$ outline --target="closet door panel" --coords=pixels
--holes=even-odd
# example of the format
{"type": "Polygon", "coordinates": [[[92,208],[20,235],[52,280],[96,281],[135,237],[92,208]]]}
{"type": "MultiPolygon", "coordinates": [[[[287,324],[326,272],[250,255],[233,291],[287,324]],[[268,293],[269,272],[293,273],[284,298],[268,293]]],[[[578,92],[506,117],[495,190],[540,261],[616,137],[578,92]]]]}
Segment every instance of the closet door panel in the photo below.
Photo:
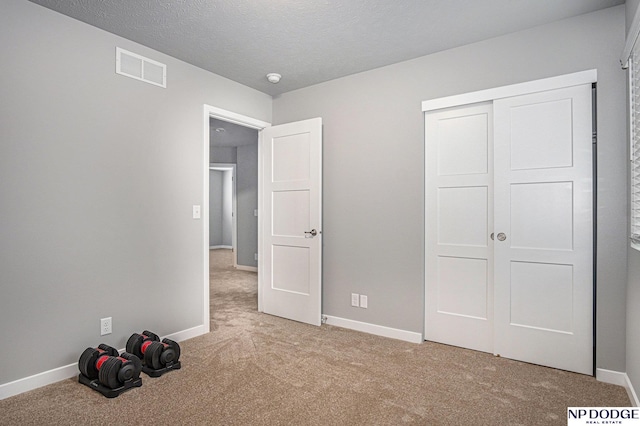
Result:
{"type": "Polygon", "coordinates": [[[504,357],[587,374],[593,374],[593,244],[592,131],[591,84],[496,100],[494,104],[494,153],[495,157],[494,202],[494,228],[497,236],[504,235],[494,243],[495,338],[494,352],[504,357]]]}
{"type": "Polygon", "coordinates": [[[426,197],[427,201],[426,234],[426,296],[425,339],[487,352],[493,352],[493,266],[491,233],[493,220],[493,202],[491,190],[493,163],[492,138],[493,124],[491,103],[485,103],[427,113],[425,117],[426,131],[426,197]]]}

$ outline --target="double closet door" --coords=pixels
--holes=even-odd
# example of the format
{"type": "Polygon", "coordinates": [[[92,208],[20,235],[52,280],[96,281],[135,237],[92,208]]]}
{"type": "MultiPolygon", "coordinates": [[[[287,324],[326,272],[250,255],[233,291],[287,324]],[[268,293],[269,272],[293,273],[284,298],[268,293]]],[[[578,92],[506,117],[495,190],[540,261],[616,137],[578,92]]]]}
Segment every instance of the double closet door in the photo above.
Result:
{"type": "Polygon", "coordinates": [[[592,85],[585,84],[426,112],[426,298],[425,339],[491,353],[504,357],[586,374],[593,374],[593,234],[592,85]]]}

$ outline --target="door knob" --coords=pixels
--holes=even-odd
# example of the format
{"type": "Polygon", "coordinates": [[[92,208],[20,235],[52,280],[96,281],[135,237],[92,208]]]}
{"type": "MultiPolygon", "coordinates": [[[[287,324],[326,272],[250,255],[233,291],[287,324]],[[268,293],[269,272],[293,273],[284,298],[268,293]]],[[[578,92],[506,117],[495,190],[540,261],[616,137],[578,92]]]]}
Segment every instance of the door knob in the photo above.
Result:
{"type": "Polygon", "coordinates": [[[315,237],[318,233],[316,229],[312,229],[311,231],[306,231],[303,233],[310,235],[311,237],[315,237]]]}
{"type": "Polygon", "coordinates": [[[504,233],[498,233],[497,235],[497,239],[500,241],[505,241],[507,237],[506,236],[504,233]]]}
{"type": "Polygon", "coordinates": [[[494,233],[491,233],[490,236],[491,240],[494,240],[494,233]]]}

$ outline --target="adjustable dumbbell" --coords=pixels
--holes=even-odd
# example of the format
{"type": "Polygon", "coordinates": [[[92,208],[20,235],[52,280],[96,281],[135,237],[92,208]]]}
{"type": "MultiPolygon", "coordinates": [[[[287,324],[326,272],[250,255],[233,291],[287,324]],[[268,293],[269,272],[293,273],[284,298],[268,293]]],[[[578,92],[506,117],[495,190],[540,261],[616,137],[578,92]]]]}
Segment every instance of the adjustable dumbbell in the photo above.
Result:
{"type": "Polygon", "coordinates": [[[141,360],[136,356],[126,352],[120,355],[116,349],[105,344],[101,344],[96,348],[88,348],[82,353],[78,363],[80,372],[89,379],[93,380],[98,379],[99,383],[111,389],[115,389],[121,387],[125,382],[138,379],[142,368],[141,360]]]}
{"type": "Polygon", "coordinates": [[[159,370],[170,367],[176,364],[179,366],[178,362],[180,355],[180,346],[174,341],[166,338],[161,341],[156,334],[145,330],[142,334],[133,333],[128,340],[126,346],[126,351],[139,357],[143,363],[145,373],[148,373],[147,369],[154,370],[159,370]]]}

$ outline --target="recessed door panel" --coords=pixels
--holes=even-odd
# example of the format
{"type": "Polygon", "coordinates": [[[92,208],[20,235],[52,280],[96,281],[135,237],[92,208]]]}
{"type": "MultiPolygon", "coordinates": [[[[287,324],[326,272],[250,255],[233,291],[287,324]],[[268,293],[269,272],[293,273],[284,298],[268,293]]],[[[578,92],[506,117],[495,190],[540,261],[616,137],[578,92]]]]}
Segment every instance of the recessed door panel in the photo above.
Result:
{"type": "Polygon", "coordinates": [[[439,176],[455,175],[484,174],[488,173],[488,155],[489,131],[488,114],[483,113],[448,117],[438,121],[438,132],[437,163],[439,176]]]}
{"type": "Polygon", "coordinates": [[[529,262],[513,262],[511,264],[511,282],[510,325],[517,326],[536,328],[548,331],[571,333],[573,328],[573,265],[548,264],[529,262]]]}
{"type": "Polygon", "coordinates": [[[557,99],[519,106],[515,106],[510,109],[511,135],[511,170],[540,169],[562,167],[571,167],[573,162],[573,102],[571,98],[557,99]]]}
{"type": "Polygon", "coordinates": [[[486,320],[488,308],[487,301],[488,287],[487,270],[487,259],[458,258],[441,256],[438,260],[438,300],[437,305],[438,313],[463,316],[479,319],[486,320]]]}
{"type": "Polygon", "coordinates": [[[307,296],[309,295],[310,249],[306,247],[297,247],[278,245],[272,245],[272,274],[271,287],[275,290],[292,292],[307,296]]]}
{"type": "Polygon", "coordinates": [[[460,245],[486,247],[488,238],[488,187],[462,187],[438,188],[438,243],[445,245],[460,245]]]}
{"type": "Polygon", "coordinates": [[[511,218],[510,246],[514,248],[522,248],[552,250],[573,250],[573,182],[563,182],[518,183],[511,185],[511,218]]]}
{"type": "Polygon", "coordinates": [[[301,190],[299,191],[278,191],[272,193],[272,205],[273,213],[272,217],[273,223],[273,235],[278,236],[285,236],[297,238],[304,238],[305,232],[311,229],[310,216],[310,194],[308,190],[301,190]]]}
{"type": "Polygon", "coordinates": [[[286,135],[272,138],[272,153],[273,157],[272,182],[304,181],[310,178],[310,137],[309,133],[298,133],[300,134],[286,135]]]}

